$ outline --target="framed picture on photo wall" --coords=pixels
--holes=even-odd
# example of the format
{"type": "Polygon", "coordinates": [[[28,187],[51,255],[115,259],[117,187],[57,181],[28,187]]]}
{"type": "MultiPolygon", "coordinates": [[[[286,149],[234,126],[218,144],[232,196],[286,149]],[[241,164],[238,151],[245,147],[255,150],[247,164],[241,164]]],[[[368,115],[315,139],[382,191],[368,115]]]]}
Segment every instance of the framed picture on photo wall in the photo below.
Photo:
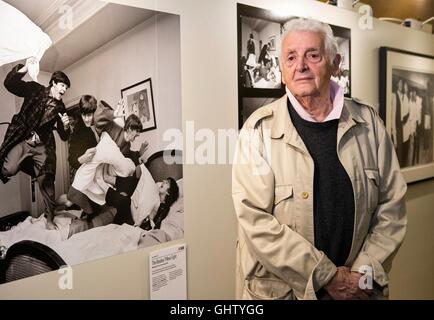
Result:
{"type": "Polygon", "coordinates": [[[273,35],[271,36],[270,36],[268,40],[269,40],[268,43],[268,50],[273,51],[277,50],[276,49],[276,37],[277,36],[273,35]]]}
{"type": "Polygon", "coordinates": [[[145,80],[130,86],[121,90],[121,97],[126,100],[125,121],[128,116],[132,114],[136,114],[142,122],[143,128],[143,132],[149,130],[156,129],[156,122],[155,111],[152,88],[152,84],[151,77],[145,80]]]}
{"type": "Polygon", "coordinates": [[[434,84],[434,56],[430,56],[387,47],[380,47],[380,115],[385,122],[386,128],[394,144],[403,175],[408,183],[426,179],[434,177],[434,84]]]}
{"type": "MultiPolygon", "coordinates": [[[[285,25],[289,20],[300,17],[289,15],[278,14],[273,11],[237,3],[238,76],[238,120],[240,129],[245,121],[256,109],[281,97],[285,94],[285,87],[282,83],[282,73],[280,67],[281,43],[285,30],[285,25]]],[[[339,71],[332,79],[342,87],[346,97],[351,97],[351,29],[330,24],[338,46],[338,52],[342,58],[339,71]]]]}

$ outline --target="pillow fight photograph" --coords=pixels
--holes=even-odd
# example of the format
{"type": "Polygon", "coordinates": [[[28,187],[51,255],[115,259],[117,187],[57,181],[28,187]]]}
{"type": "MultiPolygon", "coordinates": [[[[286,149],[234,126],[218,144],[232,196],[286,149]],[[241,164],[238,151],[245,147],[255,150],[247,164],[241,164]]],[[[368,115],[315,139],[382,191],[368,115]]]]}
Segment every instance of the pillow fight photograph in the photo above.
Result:
{"type": "MultiPolygon", "coordinates": [[[[43,203],[43,210],[34,210],[19,218],[18,223],[0,228],[0,245],[3,251],[24,240],[36,241],[47,246],[47,250],[54,250],[66,264],[71,265],[181,238],[183,234],[182,162],[166,163],[161,149],[150,156],[150,142],[144,134],[143,117],[135,104],[133,109],[128,104],[128,99],[134,102],[133,95],[121,98],[115,105],[84,91],[77,98],[74,110],[65,106],[64,96],[74,84],[65,70],[56,70],[50,74],[48,86],[44,86],[37,81],[41,61],[45,52],[52,44],[50,37],[21,12],[6,2],[0,1],[0,9],[13,19],[12,28],[17,27],[28,39],[21,42],[13,40],[18,35],[2,36],[2,47],[0,51],[0,66],[6,75],[1,80],[4,85],[4,96],[21,106],[2,104],[2,109],[11,108],[13,116],[7,119],[1,114],[0,178],[5,189],[15,177],[26,175],[38,189],[43,203]],[[67,168],[70,186],[62,194],[56,188],[56,173],[63,158],[67,159],[67,164],[62,163],[62,169],[67,168]],[[67,158],[60,155],[59,142],[67,145],[67,158]]],[[[140,23],[123,36],[128,43],[135,33],[140,34],[170,20],[179,23],[179,19],[176,15],[161,14],[154,19],[154,24],[140,23]]],[[[140,15],[144,9],[130,8],[131,14],[140,15]]],[[[107,49],[97,48],[103,54],[116,44],[109,43],[107,49]]],[[[138,99],[153,93],[141,90],[138,99]]],[[[172,150],[173,155],[179,155],[180,150],[172,150]]],[[[166,110],[161,110],[160,115],[165,116],[166,110]]],[[[106,7],[123,7],[111,4],[106,7]]],[[[0,215],[0,220],[9,218],[0,215]]],[[[150,16],[146,11],[142,16],[150,16]]],[[[85,64],[89,62],[83,58],[85,64]]]]}

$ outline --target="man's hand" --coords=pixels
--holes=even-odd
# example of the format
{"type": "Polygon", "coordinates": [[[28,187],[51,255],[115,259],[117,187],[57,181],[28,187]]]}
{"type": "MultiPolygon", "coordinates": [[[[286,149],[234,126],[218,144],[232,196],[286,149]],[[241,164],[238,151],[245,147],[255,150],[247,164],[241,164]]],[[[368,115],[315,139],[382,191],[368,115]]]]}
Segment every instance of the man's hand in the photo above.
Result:
{"type": "Polygon", "coordinates": [[[331,280],[324,288],[328,293],[334,300],[340,300],[363,299],[369,299],[369,292],[363,290],[359,288],[359,280],[362,275],[358,273],[352,273],[348,267],[338,267],[335,275],[331,280]]]}
{"type": "Polygon", "coordinates": [[[80,164],[82,164],[90,162],[93,158],[96,152],[96,147],[87,149],[85,153],[77,159],[80,164]]]}
{"type": "Polygon", "coordinates": [[[139,150],[139,161],[142,163],[146,163],[145,153],[148,148],[149,144],[146,140],[145,142],[141,144],[141,146],[139,150]]]}
{"type": "Polygon", "coordinates": [[[360,279],[364,275],[358,272],[352,272],[354,271],[350,272],[350,279],[352,286],[357,288],[362,292],[362,296],[364,296],[364,298],[362,299],[368,299],[370,294],[372,293],[372,289],[361,289],[360,286],[360,279]],[[364,295],[363,294],[364,292],[364,295]]]}
{"type": "Polygon", "coordinates": [[[140,148],[139,151],[140,156],[141,156],[147,151],[149,144],[149,142],[145,141],[146,142],[142,143],[140,148]]]}
{"type": "Polygon", "coordinates": [[[65,114],[64,112],[63,116],[61,113],[58,113],[59,116],[62,122],[65,129],[68,129],[70,125],[70,121],[69,117],[66,112],[65,114]]]}
{"type": "Polygon", "coordinates": [[[125,115],[126,111],[127,104],[126,99],[121,98],[118,102],[116,109],[114,111],[114,117],[117,118],[122,117],[125,115]]]}
{"type": "Polygon", "coordinates": [[[38,61],[35,57],[31,57],[27,59],[26,64],[27,65],[23,66],[20,70],[17,71],[20,73],[27,73],[29,69],[29,67],[30,65],[38,63],[38,61]]]}

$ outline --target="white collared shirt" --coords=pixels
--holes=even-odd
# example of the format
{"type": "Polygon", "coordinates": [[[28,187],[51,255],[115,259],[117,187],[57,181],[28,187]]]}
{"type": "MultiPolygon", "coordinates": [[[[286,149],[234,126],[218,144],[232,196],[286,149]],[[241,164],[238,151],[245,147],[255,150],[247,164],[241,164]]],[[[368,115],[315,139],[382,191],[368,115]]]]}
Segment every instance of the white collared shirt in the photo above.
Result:
{"type": "MultiPolygon", "coordinates": [[[[330,93],[333,106],[331,111],[322,122],[328,121],[330,120],[339,119],[341,115],[344,103],[344,89],[331,79],[330,81],[330,93]]],[[[307,112],[290,91],[286,86],[286,92],[289,99],[292,105],[300,117],[307,121],[314,122],[320,122],[315,119],[307,112]]]]}

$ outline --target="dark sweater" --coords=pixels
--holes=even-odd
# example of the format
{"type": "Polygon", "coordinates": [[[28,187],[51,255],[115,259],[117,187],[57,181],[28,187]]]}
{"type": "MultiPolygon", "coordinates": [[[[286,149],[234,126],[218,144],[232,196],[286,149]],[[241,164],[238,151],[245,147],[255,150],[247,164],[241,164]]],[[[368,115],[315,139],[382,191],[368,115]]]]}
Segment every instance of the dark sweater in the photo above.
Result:
{"type": "Polygon", "coordinates": [[[351,250],[354,222],[354,197],[352,185],[348,175],[341,163],[338,157],[336,145],[337,143],[337,137],[338,119],[319,123],[307,121],[300,117],[288,100],[288,107],[291,119],[298,133],[301,137],[309,152],[314,162],[314,233],[315,245],[317,249],[322,250],[333,263],[338,266],[343,266],[351,250]]]}
{"type": "Polygon", "coordinates": [[[83,122],[80,117],[77,122],[76,126],[74,127],[73,132],[70,137],[69,144],[69,157],[68,159],[70,166],[76,170],[82,165],[78,162],[78,158],[84,154],[87,149],[95,147],[97,144],[96,138],[91,128],[85,126],[83,122]]]}

